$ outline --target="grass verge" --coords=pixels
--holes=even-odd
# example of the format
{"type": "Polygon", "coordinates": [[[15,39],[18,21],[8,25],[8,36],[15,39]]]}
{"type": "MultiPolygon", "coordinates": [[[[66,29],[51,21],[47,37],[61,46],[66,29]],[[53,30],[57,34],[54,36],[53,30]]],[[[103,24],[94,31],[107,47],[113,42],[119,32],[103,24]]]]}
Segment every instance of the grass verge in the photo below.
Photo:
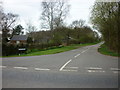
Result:
{"type": "Polygon", "coordinates": [[[100,52],[102,54],[112,56],[120,57],[120,54],[117,53],[109,50],[107,46],[104,44],[103,43],[100,47],[99,49],[98,47],[98,52],[100,52]]]}
{"type": "Polygon", "coordinates": [[[3,56],[6,57],[14,57],[27,56],[32,56],[43,55],[54,54],[67,51],[79,48],[85,46],[97,44],[97,41],[96,43],[92,43],[80,44],[73,44],[68,46],[58,47],[53,49],[45,50],[41,51],[31,52],[27,54],[16,55],[8,56],[3,56]]]}

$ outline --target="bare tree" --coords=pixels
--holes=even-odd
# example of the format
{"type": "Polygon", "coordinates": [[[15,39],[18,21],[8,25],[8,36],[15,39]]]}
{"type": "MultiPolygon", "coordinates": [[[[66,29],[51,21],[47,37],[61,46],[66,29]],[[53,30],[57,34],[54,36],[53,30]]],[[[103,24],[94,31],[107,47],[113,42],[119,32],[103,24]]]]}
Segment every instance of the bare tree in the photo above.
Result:
{"type": "Polygon", "coordinates": [[[26,28],[27,33],[28,35],[32,40],[34,42],[36,34],[37,29],[31,22],[30,20],[26,25],[27,25],[26,28]]]}
{"type": "Polygon", "coordinates": [[[16,21],[18,17],[18,15],[10,13],[5,14],[4,12],[3,14],[1,22],[1,25],[3,30],[7,30],[14,27],[15,26],[13,26],[16,21]]]}
{"type": "Polygon", "coordinates": [[[30,22],[32,21],[28,21],[26,24],[26,31],[27,33],[36,32],[37,28],[30,22]]]}
{"type": "Polygon", "coordinates": [[[56,13],[56,17],[54,19],[54,25],[57,27],[64,26],[62,25],[69,12],[70,6],[68,3],[62,0],[58,0],[57,3],[56,13]]]}
{"type": "Polygon", "coordinates": [[[1,20],[2,22],[2,17],[4,16],[3,9],[2,5],[4,4],[1,2],[0,3],[0,30],[2,30],[2,24],[1,20]]]}
{"type": "Polygon", "coordinates": [[[79,27],[81,27],[82,28],[85,24],[85,20],[80,19],[79,22],[79,27]]]}
{"type": "MultiPolygon", "coordinates": [[[[2,2],[0,2],[0,50],[1,50],[1,46],[2,38],[1,32],[2,32],[1,19],[2,21],[3,11],[2,2]]],[[[3,51],[0,51],[1,52],[3,51]]],[[[1,53],[0,54],[1,56],[1,53]]]]}
{"type": "Polygon", "coordinates": [[[11,36],[7,36],[10,35],[10,30],[12,30],[15,25],[15,23],[17,19],[18,15],[10,13],[5,14],[4,12],[0,22],[2,30],[2,37],[4,42],[6,38],[7,40],[7,38],[11,36]]]}
{"type": "Polygon", "coordinates": [[[59,27],[61,24],[62,26],[62,24],[66,17],[69,11],[69,9],[70,5],[66,2],[62,0],[58,0],[52,1],[49,0],[49,1],[44,0],[42,3],[42,8],[43,12],[42,10],[42,16],[41,17],[43,21],[42,23],[42,27],[45,28],[49,28],[51,30],[55,29],[53,28],[55,27],[59,27]]]}
{"type": "MultiPolygon", "coordinates": [[[[14,30],[13,29],[15,25],[16,19],[17,21],[18,15],[16,14],[8,13],[4,13],[2,5],[4,4],[1,2],[0,3],[0,29],[2,32],[2,37],[3,43],[5,41],[6,43],[7,38],[10,37],[10,30],[14,30]]],[[[11,33],[12,33],[12,32],[11,31],[11,33]]]]}
{"type": "Polygon", "coordinates": [[[72,22],[71,26],[74,28],[76,27],[80,28],[84,28],[83,27],[85,24],[85,20],[79,19],[81,20],[76,20],[72,22]]]}
{"type": "Polygon", "coordinates": [[[3,12],[3,6],[2,8],[3,4],[0,0],[0,18],[1,20],[1,16],[3,12]]]}

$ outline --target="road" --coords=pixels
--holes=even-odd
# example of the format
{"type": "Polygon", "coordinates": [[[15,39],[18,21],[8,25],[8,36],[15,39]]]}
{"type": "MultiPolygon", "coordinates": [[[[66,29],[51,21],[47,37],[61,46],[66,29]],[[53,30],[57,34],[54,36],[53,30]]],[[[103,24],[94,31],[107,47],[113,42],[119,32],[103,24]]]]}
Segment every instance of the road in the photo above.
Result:
{"type": "Polygon", "coordinates": [[[49,55],[34,56],[24,57],[17,57],[3,58],[2,62],[2,66],[0,66],[1,69],[2,67],[2,87],[5,88],[117,88],[118,86],[118,74],[120,69],[118,67],[118,58],[116,57],[108,56],[100,54],[97,50],[100,45],[101,44],[98,44],[94,45],[88,46],[73,50],[61,53],[49,55]]]}

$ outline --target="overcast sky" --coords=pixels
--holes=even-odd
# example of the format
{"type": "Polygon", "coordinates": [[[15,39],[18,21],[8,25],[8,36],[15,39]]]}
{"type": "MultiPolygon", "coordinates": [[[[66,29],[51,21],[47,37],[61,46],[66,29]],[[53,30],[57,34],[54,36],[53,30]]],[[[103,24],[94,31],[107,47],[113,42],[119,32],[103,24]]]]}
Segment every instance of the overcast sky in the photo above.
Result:
{"type": "MultiPolygon", "coordinates": [[[[3,0],[4,6],[5,13],[6,12],[11,12],[15,14],[18,14],[19,16],[20,22],[17,23],[21,23],[23,26],[24,27],[25,27],[25,23],[29,22],[30,21],[38,28],[40,28],[40,20],[39,20],[41,12],[42,11],[40,5],[41,7],[41,1],[43,0],[3,0]]],[[[66,20],[67,24],[70,24],[73,20],[77,20],[82,19],[86,21],[86,23],[90,25],[88,22],[89,22],[90,12],[91,8],[94,3],[95,0],[69,0],[69,4],[71,5],[70,12],[70,13],[67,18],[66,20]]]]}

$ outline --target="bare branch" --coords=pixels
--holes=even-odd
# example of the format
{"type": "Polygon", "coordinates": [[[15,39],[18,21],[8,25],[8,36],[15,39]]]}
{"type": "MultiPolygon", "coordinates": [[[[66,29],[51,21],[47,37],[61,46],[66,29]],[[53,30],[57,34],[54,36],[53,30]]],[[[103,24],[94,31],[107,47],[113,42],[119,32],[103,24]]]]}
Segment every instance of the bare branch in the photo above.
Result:
{"type": "MultiPolygon", "coordinates": [[[[62,0],[56,0],[53,2],[48,2],[44,0],[42,3],[42,11],[43,9],[42,15],[42,19],[44,22],[44,24],[45,24],[47,25],[47,23],[49,27],[47,27],[51,29],[49,30],[53,30],[56,26],[57,27],[61,26],[68,13],[69,9],[69,6],[71,5],[69,5],[65,2],[62,0]]],[[[44,26],[43,24],[42,25],[44,26]]]]}

